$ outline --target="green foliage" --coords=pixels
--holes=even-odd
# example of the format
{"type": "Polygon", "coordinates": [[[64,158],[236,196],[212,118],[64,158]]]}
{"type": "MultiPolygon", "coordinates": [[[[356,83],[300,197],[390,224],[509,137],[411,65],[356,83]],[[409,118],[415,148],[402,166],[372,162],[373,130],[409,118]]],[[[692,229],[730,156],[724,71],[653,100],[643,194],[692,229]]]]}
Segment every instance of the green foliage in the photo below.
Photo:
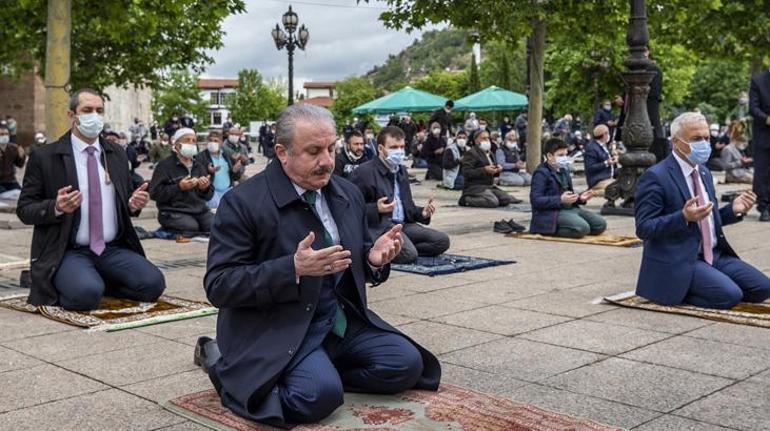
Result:
{"type": "Polygon", "coordinates": [[[478,66],[476,62],[475,56],[471,56],[471,64],[469,69],[467,86],[468,94],[472,94],[477,92],[481,90],[481,84],[479,74],[478,66]]]}
{"type": "Polygon", "coordinates": [[[738,96],[741,91],[747,91],[749,75],[748,64],[727,60],[711,60],[699,66],[694,73],[689,89],[689,94],[686,100],[686,105],[692,107],[704,102],[712,106],[714,110],[712,121],[722,122],[736,105],[738,96]]]}
{"type": "MultiPolygon", "coordinates": [[[[336,88],[338,97],[332,106],[331,110],[334,115],[338,128],[341,128],[346,122],[351,121],[356,115],[352,114],[352,109],[358,106],[378,98],[382,95],[371,83],[367,78],[357,77],[350,77],[336,83],[336,88]]],[[[360,115],[359,118],[371,120],[371,116],[367,115],[360,115]]]]}
{"type": "Polygon", "coordinates": [[[286,108],[286,102],[280,89],[275,86],[270,86],[263,82],[261,74],[256,69],[244,69],[238,72],[238,87],[231,97],[227,99],[226,104],[231,113],[231,117],[234,123],[247,124],[254,121],[276,118],[282,109],[286,108]]]}
{"type": "Polygon", "coordinates": [[[526,48],[524,38],[516,43],[498,40],[492,40],[485,43],[482,47],[482,61],[479,68],[481,84],[483,88],[493,85],[509,90],[521,93],[525,93],[527,88],[526,77],[526,48]]]}
{"type": "Polygon", "coordinates": [[[156,118],[164,120],[174,115],[180,115],[184,113],[190,113],[192,117],[199,121],[208,117],[208,111],[207,104],[203,101],[200,91],[197,86],[198,76],[188,71],[173,71],[167,75],[159,89],[153,93],[152,108],[156,118]]]}
{"type": "MultiPolygon", "coordinates": [[[[214,62],[210,53],[222,47],[222,22],[228,15],[245,12],[244,0],[106,0],[92,1],[74,0],[72,4],[71,68],[70,87],[75,88],[86,86],[102,90],[110,85],[127,86],[131,84],[158,88],[162,86],[162,71],[168,69],[190,69],[200,73],[205,65],[214,62]]],[[[4,47],[0,52],[0,63],[6,67],[0,73],[18,76],[38,63],[41,76],[45,70],[47,10],[47,0],[22,0],[5,2],[0,10],[0,38],[4,47]]]]}
{"type": "Polygon", "coordinates": [[[430,93],[446,97],[446,98],[455,100],[467,95],[468,73],[465,71],[457,72],[453,72],[442,70],[436,70],[431,72],[426,76],[418,80],[414,83],[413,87],[430,93]]]}

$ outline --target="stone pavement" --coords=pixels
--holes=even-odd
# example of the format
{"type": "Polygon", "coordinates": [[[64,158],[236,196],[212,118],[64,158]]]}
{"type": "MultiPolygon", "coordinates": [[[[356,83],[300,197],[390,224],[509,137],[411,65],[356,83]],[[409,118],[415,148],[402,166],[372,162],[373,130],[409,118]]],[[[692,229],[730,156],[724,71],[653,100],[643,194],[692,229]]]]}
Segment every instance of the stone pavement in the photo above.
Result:
{"type": "MultiPolygon", "coordinates": [[[[370,307],[440,356],[445,381],[608,424],[638,430],[770,430],[770,330],[596,304],[596,298],[633,289],[642,250],[510,239],[491,231],[492,222],[506,217],[528,224],[529,213],[453,207],[460,193],[438,189],[433,181],[412,188],[419,204],[432,195],[439,206],[433,225],[451,232],[451,253],[518,260],[518,264],[432,278],[395,272],[387,283],[369,290],[370,307]]],[[[198,335],[215,335],[215,316],[111,333],[89,333],[36,316],[0,309],[0,430],[194,430],[205,429],[159,407],[159,401],[211,387],[206,376],[192,364],[193,347],[198,335]]],[[[754,212],[742,223],[726,228],[728,238],[742,257],[770,274],[770,225],[758,223],[754,212]]],[[[169,294],[204,301],[203,268],[165,270],[169,294]]],[[[150,240],[142,242],[151,259],[164,260],[206,257],[206,244],[150,240]]],[[[0,230],[1,261],[28,258],[32,229],[0,230]]],[[[608,220],[611,233],[634,234],[633,219],[613,216],[608,220]]],[[[136,225],[155,230],[154,210],[150,207],[136,225]]],[[[0,273],[0,285],[18,280],[18,272],[0,273]]],[[[11,214],[0,214],[0,222],[12,223],[11,214]]],[[[528,188],[514,194],[527,199],[528,188]]],[[[718,190],[736,189],[721,185],[718,190]]]]}

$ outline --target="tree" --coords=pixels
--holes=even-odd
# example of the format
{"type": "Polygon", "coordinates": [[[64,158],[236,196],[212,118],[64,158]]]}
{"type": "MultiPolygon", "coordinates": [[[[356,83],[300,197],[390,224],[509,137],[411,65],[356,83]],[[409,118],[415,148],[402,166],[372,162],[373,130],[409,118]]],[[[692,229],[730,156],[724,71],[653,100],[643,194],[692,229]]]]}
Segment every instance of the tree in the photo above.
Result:
{"type": "MultiPolygon", "coordinates": [[[[71,64],[70,87],[77,88],[88,86],[100,91],[111,85],[125,86],[132,85],[160,88],[164,77],[163,71],[169,69],[191,69],[197,73],[214,60],[209,54],[222,46],[222,22],[228,15],[245,12],[244,0],[101,0],[97,1],[74,1],[72,9],[71,64]]],[[[0,61],[5,67],[2,73],[17,76],[38,66],[38,71],[42,76],[45,70],[47,0],[22,0],[4,3],[0,11],[3,48],[0,52],[0,61]]]]}
{"type": "Polygon", "coordinates": [[[286,107],[286,102],[279,87],[266,85],[263,81],[261,74],[256,69],[244,69],[239,71],[238,82],[238,87],[231,97],[227,99],[226,104],[230,111],[233,122],[246,125],[253,121],[276,118],[282,109],[286,107]]]}
{"type": "Polygon", "coordinates": [[[718,59],[705,62],[697,68],[690,84],[689,94],[685,100],[686,106],[691,107],[698,106],[702,103],[706,103],[714,107],[714,115],[711,120],[721,123],[736,105],[739,92],[748,90],[749,68],[747,63],[741,63],[730,60],[718,59]]]}
{"type": "Polygon", "coordinates": [[[424,77],[418,80],[414,83],[413,87],[427,92],[445,97],[449,99],[458,99],[466,95],[466,91],[468,82],[468,73],[465,71],[454,72],[442,70],[434,70],[424,77]]]}
{"type": "MultiPolygon", "coordinates": [[[[332,111],[339,129],[347,122],[352,120],[356,115],[352,114],[352,109],[377,98],[383,95],[365,78],[355,77],[351,77],[337,82],[336,87],[338,97],[332,106],[332,111]]],[[[370,118],[370,116],[365,115],[359,117],[366,118],[370,118]]]]}
{"type": "Polygon", "coordinates": [[[467,89],[469,94],[475,93],[481,90],[481,84],[479,76],[479,71],[475,55],[471,59],[471,64],[469,69],[468,78],[467,89]]]}
{"type": "Polygon", "coordinates": [[[494,85],[509,90],[522,93],[526,92],[526,52],[524,39],[512,44],[504,40],[490,40],[482,46],[483,60],[479,66],[479,73],[482,88],[494,85]]]}
{"type": "Polygon", "coordinates": [[[208,114],[208,108],[201,95],[200,91],[197,86],[198,76],[188,71],[173,71],[163,80],[163,84],[153,94],[152,108],[156,117],[164,120],[169,118],[174,115],[180,115],[184,113],[188,113],[194,118],[199,121],[203,118],[207,118],[208,114]]]}

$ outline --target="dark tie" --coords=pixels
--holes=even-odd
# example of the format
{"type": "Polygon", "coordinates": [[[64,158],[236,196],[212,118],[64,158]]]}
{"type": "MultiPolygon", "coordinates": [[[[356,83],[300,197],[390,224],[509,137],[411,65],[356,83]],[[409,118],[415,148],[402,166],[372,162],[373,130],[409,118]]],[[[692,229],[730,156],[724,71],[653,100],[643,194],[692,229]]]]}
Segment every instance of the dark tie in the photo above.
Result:
{"type": "MultiPolygon", "coordinates": [[[[701,232],[703,253],[704,259],[711,266],[713,262],[713,250],[712,239],[709,227],[709,217],[706,217],[698,222],[701,232]]],[[[702,206],[706,205],[706,199],[700,184],[698,172],[695,168],[691,173],[691,177],[693,184],[693,189],[695,192],[695,196],[697,199],[698,206],[702,206]]]]}
{"type": "Polygon", "coordinates": [[[105,248],[103,226],[102,203],[101,191],[98,167],[98,162],[95,156],[96,148],[92,146],[88,146],[86,150],[88,154],[87,163],[88,185],[89,196],[88,201],[89,233],[89,248],[97,255],[101,255],[105,248]]]}
{"type": "MultiPolygon", "coordinates": [[[[324,247],[330,247],[334,245],[332,237],[324,225],[315,205],[317,198],[319,192],[307,190],[309,191],[304,192],[302,196],[303,201],[307,203],[315,216],[322,224],[324,230],[323,239],[324,247]]],[[[332,330],[334,334],[343,339],[347,325],[347,319],[345,314],[338,301],[336,307],[336,312],[335,321],[332,330]]]]}

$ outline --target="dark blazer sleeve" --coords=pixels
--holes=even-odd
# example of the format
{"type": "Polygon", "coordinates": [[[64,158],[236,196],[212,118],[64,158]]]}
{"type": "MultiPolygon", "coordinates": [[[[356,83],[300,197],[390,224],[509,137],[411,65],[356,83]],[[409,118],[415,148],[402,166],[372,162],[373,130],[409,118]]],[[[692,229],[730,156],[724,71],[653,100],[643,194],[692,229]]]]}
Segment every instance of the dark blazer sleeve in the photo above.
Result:
{"type": "Polygon", "coordinates": [[[22,189],[18,200],[16,213],[19,219],[24,223],[28,225],[38,225],[57,224],[62,222],[62,217],[57,217],[55,211],[55,198],[51,199],[46,197],[42,162],[40,159],[40,151],[36,151],[31,156],[24,176],[22,189]]]}
{"type": "Polygon", "coordinates": [[[23,168],[26,160],[25,161],[25,156],[22,156],[19,150],[22,147],[19,147],[21,146],[17,147],[17,153],[16,158],[14,161],[15,166],[19,168],[23,168]]]}
{"type": "Polygon", "coordinates": [[[484,166],[481,160],[476,156],[475,151],[471,150],[465,153],[461,159],[462,167],[462,172],[466,180],[481,180],[485,179],[487,175],[484,170],[484,166]]]}
{"type": "Polygon", "coordinates": [[[175,178],[171,178],[168,168],[168,164],[161,162],[156,165],[148,188],[151,199],[159,203],[169,203],[177,196],[182,193],[175,178]]]}
{"type": "Polygon", "coordinates": [[[763,111],[760,104],[761,92],[758,80],[761,78],[757,77],[751,80],[749,96],[749,104],[750,112],[755,122],[758,122],[763,125],[766,125],[767,120],[769,113],[763,111]]]}
{"type": "Polygon", "coordinates": [[[548,195],[548,183],[550,180],[548,174],[539,169],[534,172],[532,179],[530,197],[533,208],[539,210],[557,210],[561,209],[561,195],[548,195]]]}
{"type": "Polygon", "coordinates": [[[366,220],[370,226],[377,226],[380,222],[380,215],[377,204],[377,200],[378,198],[376,189],[373,185],[373,180],[368,169],[360,169],[360,168],[353,171],[351,175],[350,181],[358,187],[362,195],[365,208],[366,220]]]}
{"type": "Polygon", "coordinates": [[[664,215],[665,205],[665,189],[653,171],[648,170],[639,180],[635,197],[635,211],[636,235],[643,240],[659,239],[668,236],[680,234],[687,230],[688,224],[681,210],[664,215]]]}
{"type": "Polygon", "coordinates": [[[216,308],[229,308],[252,307],[262,310],[267,310],[277,304],[298,301],[300,297],[292,254],[255,263],[253,239],[258,235],[257,228],[244,215],[243,209],[239,207],[239,202],[232,202],[228,193],[221,201],[213,224],[209,247],[209,257],[208,268],[204,281],[204,285],[208,299],[216,308]]]}
{"type": "Polygon", "coordinates": [[[605,162],[606,158],[603,158],[599,150],[593,144],[589,144],[585,156],[585,170],[587,174],[598,174],[602,172],[606,167],[605,162]]]}
{"type": "Polygon", "coordinates": [[[454,157],[454,153],[448,150],[443,153],[442,166],[445,169],[452,169],[459,165],[460,161],[454,157]]]}

